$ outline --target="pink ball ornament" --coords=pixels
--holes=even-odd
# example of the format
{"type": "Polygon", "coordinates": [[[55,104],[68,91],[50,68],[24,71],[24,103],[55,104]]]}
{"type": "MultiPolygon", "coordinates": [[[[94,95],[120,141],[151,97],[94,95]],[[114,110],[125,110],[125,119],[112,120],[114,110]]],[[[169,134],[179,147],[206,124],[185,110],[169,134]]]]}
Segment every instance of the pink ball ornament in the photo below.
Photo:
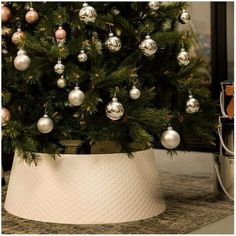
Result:
{"type": "Polygon", "coordinates": [[[60,25],[57,30],[55,32],[55,36],[56,40],[62,40],[66,38],[66,32],[60,25]]]}
{"type": "Polygon", "coordinates": [[[28,12],[26,13],[25,18],[27,22],[27,23],[34,24],[39,18],[39,14],[33,9],[35,8],[30,8],[28,12]]]}
{"type": "Polygon", "coordinates": [[[10,20],[11,16],[11,12],[9,8],[3,4],[1,6],[1,15],[2,23],[5,23],[10,20]]]}
{"type": "Polygon", "coordinates": [[[7,124],[9,121],[11,117],[11,114],[9,110],[3,107],[1,109],[1,125],[3,126],[7,125],[7,124]]]}

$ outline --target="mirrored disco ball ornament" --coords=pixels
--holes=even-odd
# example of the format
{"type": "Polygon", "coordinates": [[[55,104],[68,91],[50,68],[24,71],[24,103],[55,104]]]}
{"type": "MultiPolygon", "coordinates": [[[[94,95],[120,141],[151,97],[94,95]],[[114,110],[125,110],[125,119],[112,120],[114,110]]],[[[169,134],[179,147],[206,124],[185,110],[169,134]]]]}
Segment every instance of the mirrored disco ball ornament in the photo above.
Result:
{"type": "Polygon", "coordinates": [[[167,130],[162,133],[161,138],[161,143],[165,148],[169,149],[173,149],[177,147],[180,143],[180,137],[178,133],[174,130],[173,129],[170,125],[167,130]]]}
{"type": "Polygon", "coordinates": [[[129,91],[129,95],[131,99],[135,100],[139,98],[141,94],[140,90],[137,88],[135,87],[137,86],[133,86],[131,90],[129,91]]]}
{"type": "Polygon", "coordinates": [[[37,124],[37,128],[39,131],[40,132],[46,134],[46,133],[50,133],[53,129],[54,125],[52,120],[53,119],[49,118],[49,116],[45,114],[45,115],[38,120],[37,124]]]}
{"type": "Polygon", "coordinates": [[[199,101],[196,99],[191,95],[189,95],[189,99],[186,103],[186,112],[188,113],[192,113],[190,114],[194,113],[198,112],[198,111],[200,107],[199,101]]]}
{"type": "Polygon", "coordinates": [[[64,72],[65,68],[66,67],[62,64],[61,60],[58,60],[57,64],[54,66],[54,71],[58,74],[62,74],[64,72]]]}
{"type": "Polygon", "coordinates": [[[74,90],[71,91],[68,96],[68,99],[71,105],[75,106],[79,106],[83,103],[85,96],[85,94],[80,89],[77,85],[74,89],[74,90]]]}
{"type": "Polygon", "coordinates": [[[27,70],[29,68],[31,61],[25,50],[21,49],[17,52],[17,55],[15,59],[14,60],[14,65],[17,70],[22,71],[27,70]]]}
{"type": "Polygon", "coordinates": [[[144,55],[148,57],[153,55],[155,54],[157,50],[157,46],[156,42],[152,39],[151,40],[151,36],[147,35],[145,38],[145,40],[143,40],[139,46],[140,49],[144,55]]]}
{"type": "Polygon", "coordinates": [[[183,47],[177,57],[178,62],[180,66],[187,66],[190,62],[191,57],[190,56],[188,52],[187,53],[183,47]]]}
{"type": "Polygon", "coordinates": [[[97,15],[97,13],[95,9],[91,6],[90,6],[86,3],[84,3],[82,8],[81,9],[79,13],[79,16],[80,20],[86,23],[93,22],[95,22],[97,15]]]}
{"type": "Polygon", "coordinates": [[[182,12],[179,17],[178,19],[181,24],[185,24],[189,23],[190,19],[190,16],[186,10],[184,10],[186,9],[182,10],[182,12]]]}
{"type": "Polygon", "coordinates": [[[116,35],[115,37],[113,33],[109,33],[109,36],[105,43],[106,47],[112,52],[116,52],[120,50],[122,45],[121,42],[121,41],[116,35]]]}
{"type": "Polygon", "coordinates": [[[109,119],[114,120],[118,120],[122,117],[124,113],[124,109],[122,104],[120,102],[119,103],[117,98],[112,98],[112,101],[107,104],[106,109],[106,115],[109,119]]]}

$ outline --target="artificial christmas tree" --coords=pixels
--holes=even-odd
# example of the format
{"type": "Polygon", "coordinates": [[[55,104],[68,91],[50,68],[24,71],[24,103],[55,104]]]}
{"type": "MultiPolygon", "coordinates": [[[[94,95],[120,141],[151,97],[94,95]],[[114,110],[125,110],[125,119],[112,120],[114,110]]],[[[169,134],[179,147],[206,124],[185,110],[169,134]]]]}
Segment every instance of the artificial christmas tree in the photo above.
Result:
{"type": "Polygon", "coordinates": [[[2,83],[3,87],[2,96],[3,106],[11,112],[11,119],[3,126],[4,150],[17,149],[17,156],[21,157],[27,163],[37,163],[42,153],[46,153],[54,158],[59,154],[65,153],[65,148],[60,140],[78,140],[92,144],[102,141],[114,141],[121,147],[118,152],[128,153],[131,158],[136,151],[145,150],[159,143],[161,135],[165,130],[164,146],[170,149],[175,149],[180,142],[183,147],[187,148],[186,134],[191,133],[204,139],[206,143],[210,144],[214,141],[213,128],[213,122],[214,112],[208,112],[212,104],[209,95],[209,91],[201,85],[201,74],[199,70],[203,63],[200,59],[192,57],[187,52],[191,44],[191,35],[187,32],[177,32],[178,23],[185,24],[191,19],[185,9],[187,4],[183,2],[158,3],[154,2],[92,2],[82,4],[81,2],[40,2],[28,3],[12,2],[7,5],[11,12],[11,18],[2,21],[5,30],[2,38],[3,54],[2,83]],[[199,112],[189,113],[189,109],[186,105],[190,90],[193,97],[198,99],[200,106],[199,112]],[[20,37],[12,37],[10,32],[22,33],[20,37]],[[170,131],[175,133],[175,137],[166,137],[170,131]],[[169,125],[174,128],[165,131],[169,125]]]}

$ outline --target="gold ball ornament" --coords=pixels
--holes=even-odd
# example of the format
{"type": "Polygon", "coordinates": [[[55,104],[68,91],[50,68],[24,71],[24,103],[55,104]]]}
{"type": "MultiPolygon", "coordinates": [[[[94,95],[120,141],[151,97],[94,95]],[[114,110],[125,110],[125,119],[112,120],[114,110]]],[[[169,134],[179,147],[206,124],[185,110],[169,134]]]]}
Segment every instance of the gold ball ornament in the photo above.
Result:
{"type": "Polygon", "coordinates": [[[109,36],[105,43],[106,47],[112,52],[116,52],[120,50],[122,46],[121,41],[118,37],[114,36],[114,34],[113,33],[109,33],[109,36]]]}
{"type": "Polygon", "coordinates": [[[40,132],[44,134],[49,133],[53,130],[54,125],[52,120],[49,116],[45,114],[45,115],[38,120],[37,124],[37,128],[39,131],[40,132]]]}
{"type": "Polygon", "coordinates": [[[80,20],[86,23],[86,24],[90,22],[95,22],[97,15],[97,13],[95,9],[91,6],[90,6],[86,3],[84,3],[83,6],[79,12],[79,16],[80,20]]]}
{"type": "Polygon", "coordinates": [[[155,54],[157,50],[157,46],[156,42],[153,39],[152,40],[150,35],[148,35],[145,37],[145,41],[144,39],[139,46],[140,49],[145,56],[149,57],[155,54]]]}
{"type": "Polygon", "coordinates": [[[28,55],[27,55],[25,50],[21,49],[17,52],[17,55],[15,59],[14,60],[14,65],[16,69],[20,71],[24,71],[28,69],[30,65],[31,61],[28,55]]]}
{"type": "Polygon", "coordinates": [[[36,23],[38,21],[39,17],[39,16],[38,12],[33,9],[35,8],[30,8],[28,12],[26,13],[25,18],[27,22],[27,23],[32,24],[36,23]]]}
{"type": "Polygon", "coordinates": [[[55,32],[55,36],[56,40],[61,40],[65,39],[67,34],[66,35],[66,31],[61,27],[63,26],[59,26],[57,30],[55,32]]]}
{"type": "Polygon", "coordinates": [[[2,23],[6,23],[10,20],[11,16],[11,12],[10,8],[9,8],[3,4],[1,4],[1,17],[2,23]]]}
{"type": "Polygon", "coordinates": [[[26,37],[25,33],[19,28],[18,28],[16,32],[13,33],[12,38],[12,42],[16,45],[22,44],[24,41],[26,37]]]}
{"type": "Polygon", "coordinates": [[[123,105],[119,102],[118,103],[118,99],[114,97],[113,99],[112,97],[112,101],[107,104],[106,109],[106,115],[109,119],[114,120],[118,120],[122,117],[124,113],[124,109],[123,105]]]}
{"type": "Polygon", "coordinates": [[[75,106],[79,106],[83,103],[85,96],[85,94],[80,89],[77,85],[74,89],[74,90],[71,91],[68,96],[68,99],[71,105],[75,106]]]}
{"type": "Polygon", "coordinates": [[[7,124],[9,121],[11,117],[11,115],[10,111],[6,108],[2,107],[1,110],[1,125],[3,126],[7,125],[7,124]]]}
{"type": "Polygon", "coordinates": [[[190,62],[191,57],[190,56],[188,53],[188,51],[187,53],[183,47],[177,57],[178,62],[180,66],[187,66],[190,62]]]}
{"type": "Polygon", "coordinates": [[[180,137],[178,133],[174,130],[173,129],[170,125],[167,130],[162,133],[161,138],[161,143],[165,148],[170,149],[175,149],[180,143],[180,137]]]}

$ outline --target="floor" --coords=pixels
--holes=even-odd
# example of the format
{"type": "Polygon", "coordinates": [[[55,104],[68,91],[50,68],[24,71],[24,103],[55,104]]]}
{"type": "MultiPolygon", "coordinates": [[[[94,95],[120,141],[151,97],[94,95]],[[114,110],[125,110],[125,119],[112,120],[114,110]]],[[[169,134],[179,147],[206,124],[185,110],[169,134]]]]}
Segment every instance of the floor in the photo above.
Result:
{"type": "MultiPolygon", "coordinates": [[[[178,174],[183,173],[181,174],[190,175],[205,176],[214,175],[214,167],[213,156],[211,153],[193,152],[178,152],[178,155],[171,157],[167,155],[166,151],[162,150],[155,150],[155,157],[158,164],[158,168],[164,170],[162,169],[167,169],[172,172],[178,174]]],[[[218,221],[202,227],[193,231],[189,233],[191,234],[234,234],[234,219],[233,215],[224,218],[218,221]]]]}

